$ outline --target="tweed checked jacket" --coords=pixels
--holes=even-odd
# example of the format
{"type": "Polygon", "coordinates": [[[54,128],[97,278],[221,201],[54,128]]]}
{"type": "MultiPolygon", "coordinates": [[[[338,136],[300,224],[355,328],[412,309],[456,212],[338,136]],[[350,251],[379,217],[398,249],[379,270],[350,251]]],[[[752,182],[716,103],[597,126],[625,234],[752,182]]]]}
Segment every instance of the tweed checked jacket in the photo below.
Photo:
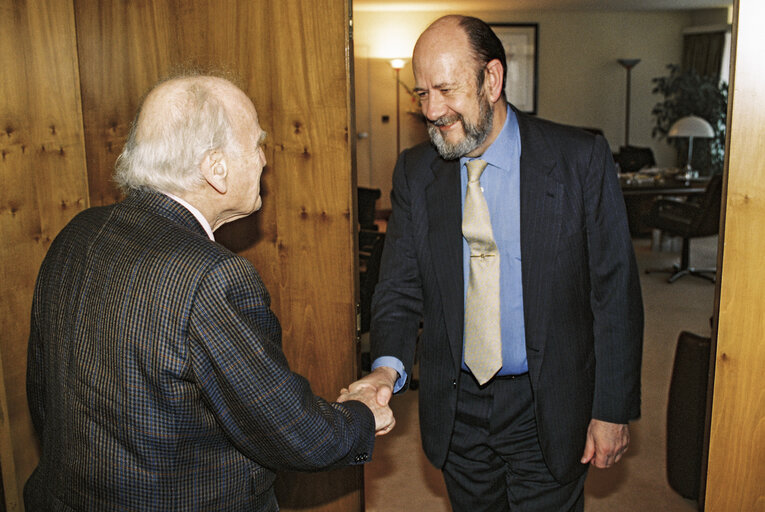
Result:
{"type": "Polygon", "coordinates": [[[278,511],[273,491],[274,471],[283,469],[311,471],[337,465],[361,463],[370,458],[374,440],[374,417],[361,402],[329,403],[312,394],[308,381],[291,372],[281,349],[281,326],[269,306],[269,295],[252,264],[209,240],[189,210],[162,194],[136,191],[120,204],[86,210],[77,216],[55,239],[40,269],[33,302],[28,359],[27,390],[33,422],[41,441],[41,460],[24,489],[27,510],[278,511]]]}

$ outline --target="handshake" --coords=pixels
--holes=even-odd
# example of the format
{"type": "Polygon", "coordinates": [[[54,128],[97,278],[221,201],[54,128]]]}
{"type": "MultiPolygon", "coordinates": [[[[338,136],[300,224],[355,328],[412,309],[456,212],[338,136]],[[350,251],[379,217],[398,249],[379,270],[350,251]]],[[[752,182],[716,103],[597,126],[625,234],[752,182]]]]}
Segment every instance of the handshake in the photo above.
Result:
{"type": "Polygon", "coordinates": [[[384,435],[390,432],[395,425],[395,419],[389,405],[395,383],[398,378],[398,374],[394,369],[387,367],[378,367],[373,372],[353,383],[347,388],[342,389],[336,402],[342,403],[351,400],[359,401],[365,404],[374,415],[376,436],[384,435]]]}

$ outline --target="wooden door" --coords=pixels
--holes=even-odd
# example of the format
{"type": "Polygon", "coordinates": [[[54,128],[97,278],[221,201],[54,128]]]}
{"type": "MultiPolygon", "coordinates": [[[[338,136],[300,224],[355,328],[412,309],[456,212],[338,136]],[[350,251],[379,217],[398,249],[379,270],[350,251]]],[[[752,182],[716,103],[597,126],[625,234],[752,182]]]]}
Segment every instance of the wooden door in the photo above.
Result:
{"type": "Polygon", "coordinates": [[[718,289],[718,321],[708,467],[705,504],[707,512],[748,511],[765,511],[765,314],[765,202],[765,71],[762,62],[765,46],[762,24],[765,19],[765,4],[760,0],[737,0],[734,9],[734,51],[728,115],[727,188],[725,211],[721,232],[722,271],[718,289]]]}

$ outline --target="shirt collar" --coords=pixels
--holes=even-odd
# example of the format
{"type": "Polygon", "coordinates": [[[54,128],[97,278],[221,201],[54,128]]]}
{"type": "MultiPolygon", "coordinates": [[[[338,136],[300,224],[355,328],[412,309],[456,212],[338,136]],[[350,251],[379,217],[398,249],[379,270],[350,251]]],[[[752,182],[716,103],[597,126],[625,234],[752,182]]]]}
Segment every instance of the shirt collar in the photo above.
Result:
{"type": "MultiPolygon", "coordinates": [[[[498,136],[480,157],[475,157],[486,161],[488,165],[507,171],[512,170],[512,163],[518,159],[520,153],[519,140],[518,135],[519,131],[517,118],[514,111],[508,106],[506,119],[502,129],[498,136]]],[[[462,167],[473,158],[463,157],[460,160],[462,167]]]]}
{"type": "Polygon", "coordinates": [[[177,202],[186,208],[197,220],[201,224],[207,235],[210,240],[215,241],[214,235],[210,225],[206,218],[202,214],[199,210],[189,203],[181,198],[169,193],[165,193],[165,195],[177,202]]]}

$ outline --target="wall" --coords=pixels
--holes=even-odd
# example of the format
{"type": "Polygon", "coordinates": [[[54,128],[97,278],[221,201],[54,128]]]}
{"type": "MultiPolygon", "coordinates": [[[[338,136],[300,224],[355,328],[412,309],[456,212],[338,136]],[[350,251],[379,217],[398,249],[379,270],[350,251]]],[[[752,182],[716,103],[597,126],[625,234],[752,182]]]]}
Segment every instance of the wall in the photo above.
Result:
{"type": "Polygon", "coordinates": [[[25,389],[26,352],[32,291],[39,266],[52,240],[70,218],[89,205],[84,146],[73,6],[70,2],[53,0],[30,0],[27,6],[3,1],[0,5],[0,67],[4,72],[0,84],[0,257],[0,432],[0,458],[6,511],[21,510],[21,487],[36,464],[38,453],[27,405],[25,389]]]}
{"type": "MultiPolygon", "coordinates": [[[[653,140],[651,133],[653,125],[652,108],[662,98],[652,94],[652,79],[666,74],[666,64],[680,62],[682,47],[682,29],[697,24],[726,23],[728,10],[722,8],[694,13],[690,11],[631,11],[627,12],[583,11],[497,11],[464,12],[491,22],[504,23],[539,22],[539,70],[538,115],[559,122],[602,129],[613,150],[624,144],[626,72],[617,62],[617,58],[640,58],[641,62],[631,72],[631,105],[630,144],[652,147],[659,166],[673,166],[676,160],[675,151],[663,141],[653,140]]],[[[383,197],[378,204],[381,208],[389,207],[388,194],[395,157],[395,124],[381,122],[382,114],[395,118],[395,79],[391,69],[384,70],[386,60],[395,57],[411,57],[411,51],[418,35],[431,21],[448,12],[373,12],[356,9],[354,15],[357,72],[357,85],[368,79],[369,88],[362,97],[356,96],[357,116],[369,110],[369,117],[357,117],[357,130],[369,132],[370,139],[359,141],[358,157],[367,161],[359,168],[359,182],[383,189],[383,197]],[[361,70],[366,70],[367,76],[360,76],[361,70]]],[[[425,136],[415,121],[408,120],[404,126],[411,139],[402,136],[401,148],[406,148],[425,136]]],[[[402,80],[410,87],[413,83],[411,69],[408,65],[401,73],[402,80]]],[[[402,98],[401,108],[407,108],[407,98],[402,98]]]]}

